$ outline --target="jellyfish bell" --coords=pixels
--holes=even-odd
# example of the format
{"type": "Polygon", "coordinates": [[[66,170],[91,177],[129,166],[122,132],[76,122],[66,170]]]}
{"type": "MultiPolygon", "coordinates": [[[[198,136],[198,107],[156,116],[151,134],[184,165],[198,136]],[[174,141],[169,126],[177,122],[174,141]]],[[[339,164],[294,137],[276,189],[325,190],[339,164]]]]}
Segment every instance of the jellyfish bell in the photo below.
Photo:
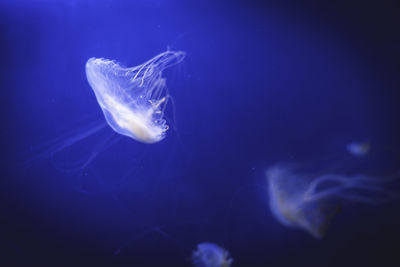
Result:
{"type": "Polygon", "coordinates": [[[192,255],[192,262],[194,266],[199,267],[230,267],[233,261],[231,257],[229,252],[223,248],[213,243],[209,243],[205,242],[206,243],[201,243],[197,245],[197,250],[194,251],[192,255]]]}
{"type": "Polygon", "coordinates": [[[308,184],[305,178],[292,172],[290,167],[286,166],[274,166],[267,170],[266,174],[268,182],[269,200],[270,209],[275,218],[283,225],[292,228],[298,228],[303,229],[312,235],[314,238],[319,239],[323,238],[328,227],[331,219],[339,210],[340,206],[336,202],[332,201],[309,202],[304,200],[304,193],[307,189],[308,184]]]}
{"type": "Polygon", "coordinates": [[[266,171],[266,175],[269,187],[268,186],[269,194],[269,203],[271,211],[277,220],[284,225],[289,226],[294,226],[294,219],[292,214],[295,213],[296,206],[289,203],[291,202],[295,203],[298,201],[292,201],[300,197],[298,191],[294,191],[292,195],[290,191],[291,188],[287,188],[285,184],[286,182],[281,180],[282,175],[284,175],[285,170],[276,166],[266,171]]]}
{"type": "Polygon", "coordinates": [[[98,102],[103,112],[108,125],[116,132],[122,135],[130,137],[142,143],[155,143],[160,141],[165,137],[168,126],[164,117],[164,111],[170,97],[167,90],[166,83],[166,79],[161,76],[165,69],[181,62],[185,56],[185,52],[179,51],[177,52],[168,50],[158,55],[146,62],[138,66],[126,68],[114,61],[102,58],[90,58],[86,64],[86,73],[88,81],[94,92],[98,102]]]}
{"type": "Polygon", "coordinates": [[[350,142],[346,147],[348,152],[354,156],[359,157],[361,157],[367,155],[370,149],[370,143],[368,142],[350,142]]]}

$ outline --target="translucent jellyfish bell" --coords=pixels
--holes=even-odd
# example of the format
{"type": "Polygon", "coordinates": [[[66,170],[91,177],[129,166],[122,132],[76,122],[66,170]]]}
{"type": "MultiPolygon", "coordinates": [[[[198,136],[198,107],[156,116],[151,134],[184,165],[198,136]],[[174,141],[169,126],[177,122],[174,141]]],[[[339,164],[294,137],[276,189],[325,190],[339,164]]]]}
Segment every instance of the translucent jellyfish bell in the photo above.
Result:
{"type": "Polygon", "coordinates": [[[228,251],[213,243],[201,243],[197,245],[197,250],[193,252],[192,257],[192,262],[194,266],[199,267],[230,267],[233,261],[228,251]]]}
{"type": "Polygon", "coordinates": [[[107,122],[114,131],[122,135],[128,136],[138,141],[145,143],[154,143],[160,141],[165,137],[168,127],[164,118],[164,111],[168,101],[169,97],[166,86],[166,79],[162,77],[162,73],[165,69],[181,62],[185,56],[185,52],[179,51],[177,52],[168,50],[158,55],[146,62],[138,66],[129,68],[123,67],[114,61],[101,58],[90,58],[86,64],[86,73],[88,81],[94,92],[98,102],[105,116],[107,122]]]}
{"type": "Polygon", "coordinates": [[[329,225],[331,220],[337,213],[341,206],[341,200],[371,204],[379,204],[391,200],[396,195],[385,188],[385,184],[394,179],[381,179],[369,177],[364,175],[350,176],[331,174],[322,175],[312,178],[307,177],[294,173],[291,168],[284,166],[275,166],[266,171],[269,187],[269,198],[270,208],[273,214],[279,222],[286,226],[303,229],[310,233],[315,238],[319,239],[323,237],[329,225]]]}
{"type": "Polygon", "coordinates": [[[370,143],[368,142],[351,142],[353,143],[349,143],[346,147],[348,152],[352,154],[353,156],[360,157],[364,156],[369,153],[370,147],[370,143]]]}

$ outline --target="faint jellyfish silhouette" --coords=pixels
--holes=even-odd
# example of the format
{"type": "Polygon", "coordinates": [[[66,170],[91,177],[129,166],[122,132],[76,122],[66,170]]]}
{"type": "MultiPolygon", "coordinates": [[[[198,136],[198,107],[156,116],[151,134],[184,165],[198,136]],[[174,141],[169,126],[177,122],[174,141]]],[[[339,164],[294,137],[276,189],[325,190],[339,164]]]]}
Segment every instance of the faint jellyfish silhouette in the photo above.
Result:
{"type": "Polygon", "coordinates": [[[192,256],[192,262],[195,267],[228,267],[232,265],[233,260],[230,256],[229,252],[223,248],[213,243],[201,243],[197,245],[197,250],[193,251],[192,256]]]}
{"type": "Polygon", "coordinates": [[[119,134],[127,136],[144,143],[153,143],[161,141],[165,136],[168,129],[164,115],[165,108],[170,97],[166,85],[166,79],[162,77],[162,72],[167,68],[181,62],[185,56],[185,52],[179,51],[178,52],[167,50],[144,63],[138,66],[127,68],[121,66],[117,62],[101,58],[90,58],[86,64],[86,72],[87,78],[96,96],[98,102],[110,127],[119,134]]]}
{"type": "Polygon", "coordinates": [[[354,156],[360,157],[364,156],[369,153],[370,147],[370,143],[368,142],[350,142],[346,147],[348,152],[350,153],[354,156]]]}
{"type": "Polygon", "coordinates": [[[381,179],[370,177],[363,175],[350,176],[331,174],[320,175],[310,179],[306,176],[294,173],[292,168],[288,166],[281,166],[277,165],[267,170],[266,174],[269,186],[269,202],[271,211],[276,219],[285,226],[302,229],[311,234],[315,239],[322,239],[332,219],[342,207],[343,200],[370,204],[375,205],[394,199],[396,195],[385,188],[385,184],[394,179],[381,179]]]}

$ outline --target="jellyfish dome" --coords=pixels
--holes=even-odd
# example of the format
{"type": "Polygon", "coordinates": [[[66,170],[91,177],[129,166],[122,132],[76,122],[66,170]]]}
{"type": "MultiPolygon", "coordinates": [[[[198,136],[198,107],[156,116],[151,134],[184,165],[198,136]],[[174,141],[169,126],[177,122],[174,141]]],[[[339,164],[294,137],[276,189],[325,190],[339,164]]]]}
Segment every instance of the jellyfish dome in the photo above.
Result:
{"type": "Polygon", "coordinates": [[[353,143],[349,143],[346,147],[348,152],[352,154],[353,156],[360,157],[367,155],[370,149],[370,143],[368,142],[351,142],[353,143]]]}
{"type": "Polygon", "coordinates": [[[154,57],[141,65],[129,68],[125,68],[115,61],[102,58],[90,58],[86,64],[86,73],[88,81],[94,92],[107,122],[112,129],[119,134],[127,136],[144,143],[154,143],[160,141],[165,137],[168,126],[164,117],[164,111],[170,96],[169,96],[166,85],[166,79],[161,76],[165,69],[181,62],[187,53],[180,51],[172,51],[168,50],[154,57]]]}
{"type": "Polygon", "coordinates": [[[228,251],[213,243],[201,243],[197,245],[197,250],[194,251],[192,255],[192,262],[194,266],[199,267],[230,267],[233,261],[228,251]]]}

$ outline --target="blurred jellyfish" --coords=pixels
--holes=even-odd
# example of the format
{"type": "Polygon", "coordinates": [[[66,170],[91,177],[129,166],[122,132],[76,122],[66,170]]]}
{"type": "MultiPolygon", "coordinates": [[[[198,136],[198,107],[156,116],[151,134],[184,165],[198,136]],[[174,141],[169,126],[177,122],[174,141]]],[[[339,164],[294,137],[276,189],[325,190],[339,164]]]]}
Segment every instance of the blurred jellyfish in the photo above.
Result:
{"type": "Polygon", "coordinates": [[[233,261],[228,251],[213,243],[201,243],[197,245],[197,250],[194,251],[192,255],[192,262],[195,267],[230,267],[233,261]]]}
{"type": "Polygon", "coordinates": [[[127,136],[144,143],[154,143],[160,141],[165,137],[168,127],[164,118],[164,111],[170,96],[169,95],[166,86],[166,79],[162,77],[162,72],[167,68],[181,62],[185,58],[185,53],[180,51],[177,52],[168,50],[158,55],[141,65],[129,68],[125,68],[118,64],[117,62],[101,58],[90,58],[86,64],[86,72],[87,78],[96,96],[98,102],[110,127],[119,134],[127,136]]]}
{"type": "Polygon", "coordinates": [[[348,152],[355,156],[359,157],[364,156],[369,152],[370,148],[370,143],[368,142],[351,142],[353,143],[349,143],[346,147],[348,152]]]}
{"type": "Polygon", "coordinates": [[[300,228],[308,232],[317,239],[321,239],[329,226],[331,220],[341,208],[342,201],[345,200],[370,204],[379,204],[390,200],[394,198],[395,194],[385,189],[385,184],[391,180],[374,178],[362,175],[350,176],[331,174],[321,175],[310,179],[309,177],[294,173],[290,167],[286,166],[275,166],[267,170],[266,174],[269,186],[269,197],[270,209],[277,220],[284,225],[295,228],[300,228]]]}

